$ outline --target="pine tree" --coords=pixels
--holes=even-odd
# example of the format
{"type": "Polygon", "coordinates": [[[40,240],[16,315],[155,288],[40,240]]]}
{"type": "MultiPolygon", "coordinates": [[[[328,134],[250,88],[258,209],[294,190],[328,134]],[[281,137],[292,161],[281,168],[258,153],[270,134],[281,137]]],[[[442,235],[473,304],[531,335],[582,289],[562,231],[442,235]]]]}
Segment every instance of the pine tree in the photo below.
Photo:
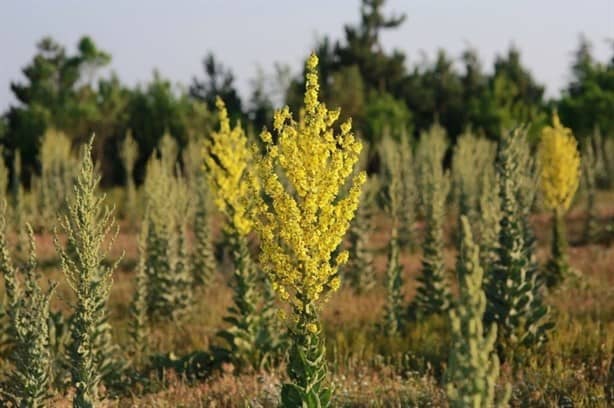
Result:
{"type": "Polygon", "coordinates": [[[110,265],[105,264],[106,251],[113,243],[118,233],[113,215],[113,210],[104,205],[104,196],[96,194],[100,179],[96,172],[91,158],[93,138],[83,149],[74,189],[67,202],[67,212],[60,220],[60,229],[66,236],[66,245],[62,246],[57,231],[55,237],[55,243],[66,279],[75,296],[73,305],[74,315],[69,352],[73,383],[76,388],[73,407],[91,407],[97,404],[101,399],[99,387],[103,379],[107,383],[121,372],[122,367],[116,357],[118,349],[113,344],[111,336],[111,327],[108,321],[107,305],[112,284],[112,275],[118,264],[119,260],[110,265]]]}
{"type": "Polygon", "coordinates": [[[496,325],[493,323],[486,334],[482,322],[486,306],[486,297],[482,290],[483,270],[480,265],[479,248],[473,241],[470,225],[466,216],[460,217],[460,248],[456,266],[460,292],[460,298],[457,305],[449,311],[452,337],[452,344],[448,364],[445,375],[446,390],[451,407],[481,407],[486,408],[507,406],[510,390],[508,386],[505,396],[497,401],[495,397],[495,390],[499,372],[499,361],[494,349],[497,335],[496,325]]]}

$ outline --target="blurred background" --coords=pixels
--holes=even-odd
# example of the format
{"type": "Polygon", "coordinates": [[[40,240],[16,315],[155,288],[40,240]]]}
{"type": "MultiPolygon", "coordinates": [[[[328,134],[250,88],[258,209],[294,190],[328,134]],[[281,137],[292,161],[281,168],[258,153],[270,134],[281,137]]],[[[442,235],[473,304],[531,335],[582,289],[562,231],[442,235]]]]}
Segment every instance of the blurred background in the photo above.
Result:
{"type": "Polygon", "coordinates": [[[65,132],[77,144],[96,134],[95,152],[102,169],[104,186],[123,184],[124,176],[118,155],[120,144],[130,129],[140,148],[135,173],[137,181],[142,180],[145,161],[166,131],[183,147],[190,141],[205,137],[215,125],[214,99],[217,94],[225,100],[232,117],[254,134],[270,124],[273,110],[287,103],[295,110],[302,102],[304,61],[311,51],[319,54],[323,97],[330,106],[340,106],[344,117],[351,116],[356,129],[366,141],[376,142],[386,133],[398,137],[417,135],[436,121],[445,127],[452,142],[467,128],[496,140],[503,129],[524,123],[535,136],[555,109],[579,139],[599,129],[605,136],[614,134],[614,4],[611,0],[516,2],[458,1],[349,0],[333,1],[187,1],[171,4],[163,1],[87,2],[68,1],[41,2],[27,1],[5,3],[0,14],[0,139],[9,169],[17,148],[22,154],[25,184],[38,169],[39,144],[45,131],[52,128],[65,132]]]}

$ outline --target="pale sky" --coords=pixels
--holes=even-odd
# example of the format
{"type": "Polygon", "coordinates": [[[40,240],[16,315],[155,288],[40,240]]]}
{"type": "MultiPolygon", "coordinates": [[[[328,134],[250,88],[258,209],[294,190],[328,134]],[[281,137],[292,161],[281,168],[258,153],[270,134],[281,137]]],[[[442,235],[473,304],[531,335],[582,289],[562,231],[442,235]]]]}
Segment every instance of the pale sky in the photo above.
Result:
{"type": "MultiPolygon", "coordinates": [[[[343,23],[357,23],[359,0],[214,0],[202,1],[116,0],[98,1],[56,0],[52,1],[8,0],[0,4],[0,112],[14,101],[9,88],[10,81],[22,79],[21,68],[30,61],[35,52],[35,43],[48,34],[73,52],[81,35],[90,35],[99,46],[112,54],[111,68],[128,84],[144,83],[150,79],[154,68],[176,83],[189,84],[193,76],[203,77],[201,59],[209,51],[213,51],[220,61],[234,71],[239,89],[245,97],[258,65],[270,72],[274,62],[287,63],[298,73],[302,60],[313,46],[317,37],[326,34],[335,39],[343,36],[343,23]]],[[[410,67],[425,55],[433,59],[438,48],[443,48],[456,59],[468,44],[478,49],[486,69],[490,68],[495,55],[504,53],[511,43],[521,49],[523,62],[539,81],[547,86],[547,96],[555,96],[566,83],[573,51],[577,48],[579,34],[583,33],[594,44],[594,55],[601,60],[609,59],[613,53],[610,40],[614,39],[614,0],[520,0],[510,1],[464,0],[388,0],[386,10],[407,13],[408,19],[401,28],[382,35],[385,48],[397,48],[405,51],[410,67]]]]}

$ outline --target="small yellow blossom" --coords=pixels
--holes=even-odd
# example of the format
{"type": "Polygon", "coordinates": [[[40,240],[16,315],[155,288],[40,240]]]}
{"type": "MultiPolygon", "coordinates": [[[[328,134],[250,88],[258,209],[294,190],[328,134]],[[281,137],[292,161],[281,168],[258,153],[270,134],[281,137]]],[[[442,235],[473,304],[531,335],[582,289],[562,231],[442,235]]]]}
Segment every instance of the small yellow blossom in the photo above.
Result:
{"type": "Polygon", "coordinates": [[[309,323],[304,327],[308,330],[307,331],[313,334],[316,334],[318,331],[318,326],[314,323],[309,323]]]}
{"type": "Polygon", "coordinates": [[[540,174],[541,188],[545,206],[550,209],[559,212],[565,212],[569,207],[579,184],[580,170],[580,157],[576,141],[570,129],[562,125],[556,112],[553,116],[553,126],[547,126],[542,129],[539,148],[540,174]]]}

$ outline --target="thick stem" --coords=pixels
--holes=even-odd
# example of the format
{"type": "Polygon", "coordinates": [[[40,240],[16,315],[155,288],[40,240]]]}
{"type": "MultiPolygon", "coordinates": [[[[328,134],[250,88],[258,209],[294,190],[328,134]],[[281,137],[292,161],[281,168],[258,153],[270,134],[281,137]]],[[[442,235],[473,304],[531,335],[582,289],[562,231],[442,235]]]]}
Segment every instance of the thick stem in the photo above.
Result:
{"type": "Polygon", "coordinates": [[[546,279],[546,283],[548,287],[555,287],[561,284],[564,280],[569,271],[569,266],[567,254],[568,243],[567,242],[565,227],[563,212],[559,210],[555,210],[553,214],[553,233],[551,247],[551,254],[552,258],[549,263],[548,268],[548,273],[546,279]]]}
{"type": "Polygon", "coordinates": [[[332,389],[326,385],[327,367],[324,343],[322,339],[319,320],[312,304],[305,304],[298,316],[298,321],[292,333],[292,341],[287,372],[291,382],[282,385],[282,407],[329,407],[331,402],[332,389]]]}

